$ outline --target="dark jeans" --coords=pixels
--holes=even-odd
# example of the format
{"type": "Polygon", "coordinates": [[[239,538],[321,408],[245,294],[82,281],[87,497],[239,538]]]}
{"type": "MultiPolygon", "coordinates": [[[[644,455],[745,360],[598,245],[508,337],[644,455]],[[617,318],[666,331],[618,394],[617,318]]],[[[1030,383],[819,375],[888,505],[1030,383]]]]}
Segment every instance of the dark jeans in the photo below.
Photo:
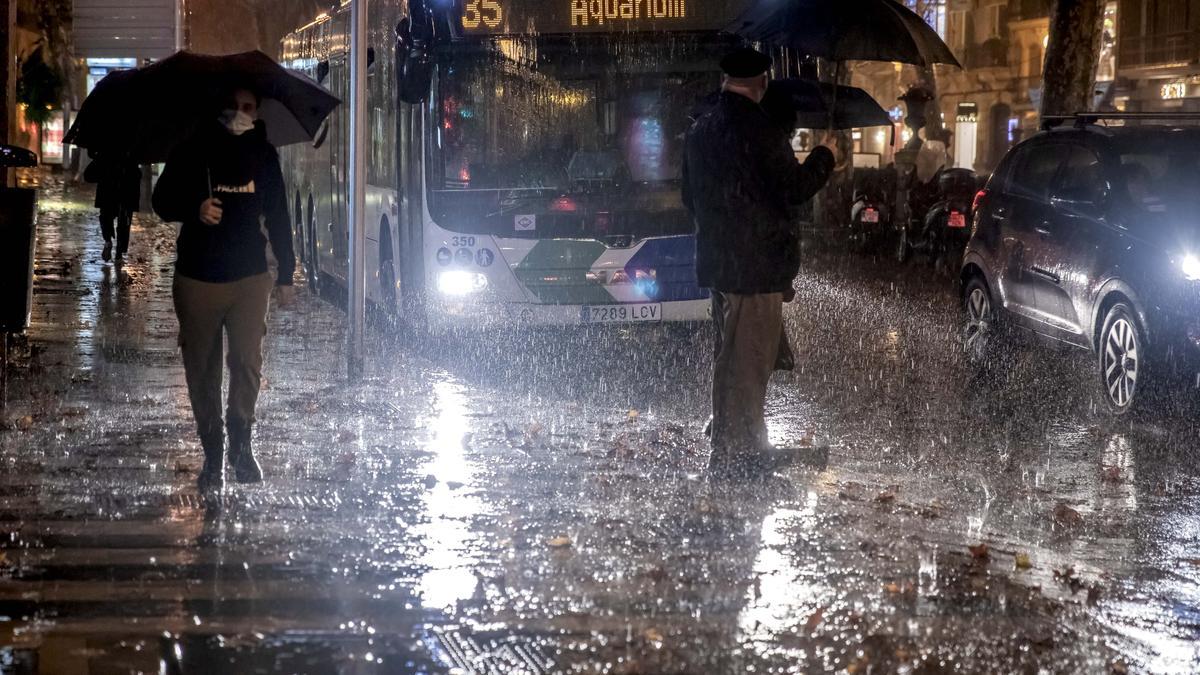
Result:
{"type": "Polygon", "coordinates": [[[133,212],[124,206],[119,207],[101,207],[100,212],[100,222],[103,236],[106,242],[111,242],[115,236],[117,240],[116,251],[118,255],[124,255],[128,250],[133,212]]]}

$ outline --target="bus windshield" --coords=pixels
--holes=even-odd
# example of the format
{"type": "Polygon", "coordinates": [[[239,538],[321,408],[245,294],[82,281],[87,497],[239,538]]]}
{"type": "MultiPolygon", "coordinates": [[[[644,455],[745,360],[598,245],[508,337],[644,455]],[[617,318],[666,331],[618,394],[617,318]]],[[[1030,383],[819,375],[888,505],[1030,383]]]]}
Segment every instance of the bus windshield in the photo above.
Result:
{"type": "Polygon", "coordinates": [[[451,231],[530,238],[569,237],[633,242],[648,237],[691,233],[691,226],[679,198],[683,140],[692,116],[704,97],[718,88],[720,79],[713,55],[723,53],[713,37],[660,35],[651,37],[624,36],[503,39],[452,52],[439,63],[439,95],[430,175],[430,210],[438,224],[451,231]]]}

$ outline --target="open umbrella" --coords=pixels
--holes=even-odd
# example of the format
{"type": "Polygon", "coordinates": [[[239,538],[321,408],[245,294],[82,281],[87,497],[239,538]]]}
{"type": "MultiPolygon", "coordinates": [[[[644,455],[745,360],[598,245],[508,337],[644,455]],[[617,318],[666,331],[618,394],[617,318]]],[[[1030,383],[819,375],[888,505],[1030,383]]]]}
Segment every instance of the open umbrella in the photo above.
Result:
{"type": "Polygon", "coordinates": [[[761,105],[768,109],[778,106],[792,110],[796,115],[796,127],[807,129],[847,129],[878,126],[892,126],[892,121],[886,110],[881,106],[865,91],[859,88],[794,78],[772,80],[761,105]]]}
{"type": "Polygon", "coordinates": [[[727,27],[727,31],[751,40],[794,49],[804,54],[836,61],[861,60],[896,62],[925,66],[939,63],[960,66],[950,49],[922,18],[895,0],[756,0],[727,27]]]}
{"type": "MultiPolygon", "coordinates": [[[[771,118],[782,125],[785,121],[789,127],[808,129],[846,129],[893,125],[890,116],[869,94],[860,88],[795,78],[771,80],[761,104],[771,118]]],[[[698,118],[717,105],[720,92],[713,92],[705,97],[691,113],[692,118],[698,118]]]]}
{"type": "Polygon", "coordinates": [[[277,147],[312,140],[324,120],[341,101],[304,75],[282,67],[259,50],[232,55],[214,56],[182,52],[140,69],[113,72],[102,80],[84,102],[64,141],[90,150],[115,151],[144,163],[163,162],[175,146],[190,136],[199,124],[212,120],[219,112],[230,89],[240,87],[252,89],[262,97],[259,116],[266,126],[268,141],[277,147]]]}

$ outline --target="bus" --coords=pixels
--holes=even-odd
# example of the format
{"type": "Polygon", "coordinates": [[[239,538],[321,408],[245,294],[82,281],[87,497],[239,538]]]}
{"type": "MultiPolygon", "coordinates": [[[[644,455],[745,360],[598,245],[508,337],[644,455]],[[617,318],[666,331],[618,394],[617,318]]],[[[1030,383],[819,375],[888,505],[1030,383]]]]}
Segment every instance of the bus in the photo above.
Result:
{"type": "MultiPolygon", "coordinates": [[[[399,319],[436,331],[478,330],[494,327],[702,321],[711,317],[710,295],[696,284],[694,229],[680,198],[683,137],[702,101],[720,87],[719,60],[737,41],[720,31],[736,14],[735,4],[721,0],[372,0],[368,5],[367,294],[370,304],[399,319]]],[[[311,285],[344,285],[348,277],[348,105],[335,111],[312,143],[284,148],[280,153],[296,226],[297,250],[311,285]]],[[[313,78],[345,101],[349,99],[349,0],[282,39],[280,62],[313,78]]]]}

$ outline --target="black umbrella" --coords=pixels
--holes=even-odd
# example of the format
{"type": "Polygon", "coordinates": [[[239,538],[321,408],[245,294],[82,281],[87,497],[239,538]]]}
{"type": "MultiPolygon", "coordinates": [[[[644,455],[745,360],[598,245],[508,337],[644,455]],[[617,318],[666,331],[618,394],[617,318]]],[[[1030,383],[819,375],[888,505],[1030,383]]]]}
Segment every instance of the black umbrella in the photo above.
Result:
{"type": "Polygon", "coordinates": [[[728,31],[751,40],[794,49],[804,54],[836,61],[863,60],[896,62],[927,66],[938,63],[960,66],[951,50],[922,18],[895,0],[757,0],[727,27],[728,31]]]}
{"type": "Polygon", "coordinates": [[[860,88],[793,78],[772,81],[762,102],[763,107],[770,111],[774,109],[791,110],[796,115],[795,127],[807,129],[847,129],[878,126],[892,126],[892,121],[886,110],[881,106],[865,91],[860,88]]]}
{"type": "Polygon", "coordinates": [[[83,103],[64,141],[90,150],[117,152],[144,163],[164,161],[173,147],[190,136],[198,125],[216,118],[231,88],[246,87],[262,96],[259,116],[266,126],[268,141],[277,147],[312,140],[324,120],[341,101],[306,76],[282,67],[260,50],[227,56],[213,56],[182,52],[140,69],[114,72],[103,79],[83,103]]]}
{"type": "MultiPolygon", "coordinates": [[[[761,104],[774,123],[786,128],[823,129],[848,129],[877,126],[889,126],[893,123],[887,112],[866,92],[860,88],[795,78],[771,80],[761,104]]],[[[704,98],[691,114],[692,118],[698,118],[713,108],[717,103],[720,92],[713,92],[704,98]]]]}

